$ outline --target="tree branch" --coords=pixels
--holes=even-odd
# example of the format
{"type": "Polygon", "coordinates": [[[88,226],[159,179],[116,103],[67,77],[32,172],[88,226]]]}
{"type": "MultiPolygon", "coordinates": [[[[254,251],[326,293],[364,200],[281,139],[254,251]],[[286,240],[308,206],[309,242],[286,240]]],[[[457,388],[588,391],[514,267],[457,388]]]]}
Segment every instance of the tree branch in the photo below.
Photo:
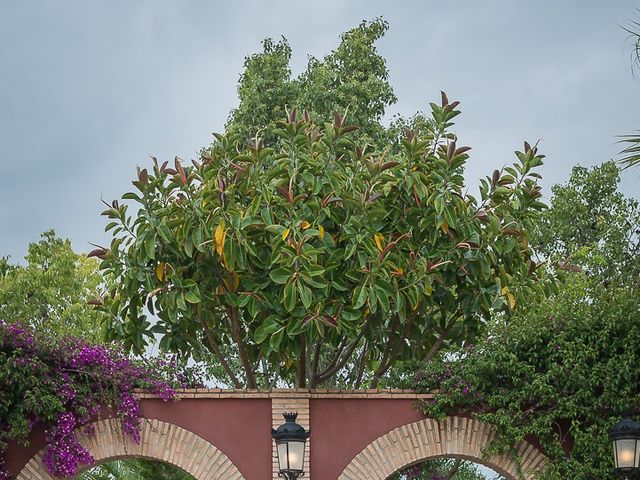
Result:
{"type": "Polygon", "coordinates": [[[447,325],[444,331],[442,331],[424,358],[423,362],[427,363],[433,360],[433,359],[442,347],[444,343],[454,326],[456,321],[462,314],[462,312],[457,312],[459,313],[455,314],[447,325]]]}
{"type": "Polygon", "coordinates": [[[363,337],[371,321],[372,317],[369,317],[363,326],[360,332],[356,338],[353,342],[345,351],[342,357],[334,364],[332,368],[328,368],[317,376],[317,384],[325,381],[338,371],[344,366],[363,337]]]}
{"type": "Polygon", "coordinates": [[[312,358],[309,385],[310,383],[311,389],[315,385],[315,381],[317,374],[319,359],[322,345],[324,342],[324,338],[322,337],[317,340],[315,344],[312,358]]]}
{"type": "Polygon", "coordinates": [[[457,458],[454,464],[449,472],[448,472],[446,476],[446,480],[451,480],[458,471],[462,462],[462,458],[457,458]]]}
{"type": "Polygon", "coordinates": [[[303,334],[301,337],[301,350],[299,362],[298,367],[298,375],[297,384],[298,388],[305,388],[306,384],[306,340],[303,334]]]}
{"type": "Polygon", "coordinates": [[[335,354],[333,358],[327,367],[321,372],[316,374],[313,385],[311,385],[311,388],[315,388],[319,382],[318,379],[319,376],[322,375],[335,366],[339,359],[341,354],[346,346],[348,342],[348,337],[343,337],[338,346],[335,354]]]}
{"type": "Polygon", "coordinates": [[[229,307],[229,314],[231,326],[232,337],[237,345],[240,356],[246,375],[248,388],[253,389],[257,388],[253,368],[247,354],[245,346],[240,334],[240,326],[237,309],[234,307],[229,307]]]}
{"type": "Polygon", "coordinates": [[[354,388],[358,389],[361,387],[364,374],[364,369],[366,361],[366,356],[369,345],[369,341],[365,340],[360,360],[359,365],[357,376],[354,384],[354,388]]]}
{"type": "Polygon", "coordinates": [[[203,327],[206,337],[208,341],[208,345],[210,349],[217,357],[226,373],[229,377],[234,385],[235,388],[242,388],[242,384],[237,377],[233,372],[229,364],[224,356],[221,352],[219,347],[205,321],[202,321],[203,327]]]}
{"type": "Polygon", "coordinates": [[[398,355],[400,347],[407,336],[417,317],[417,313],[414,313],[407,322],[402,332],[393,344],[389,341],[386,349],[380,364],[374,375],[371,385],[371,388],[376,388],[381,378],[390,368],[398,355]]]}

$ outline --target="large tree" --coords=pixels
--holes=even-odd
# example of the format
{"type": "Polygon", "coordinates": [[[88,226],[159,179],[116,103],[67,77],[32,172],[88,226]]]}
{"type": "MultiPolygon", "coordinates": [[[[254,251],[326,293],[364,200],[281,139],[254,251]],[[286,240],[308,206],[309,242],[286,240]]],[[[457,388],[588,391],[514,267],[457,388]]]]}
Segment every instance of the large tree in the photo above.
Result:
{"type": "Polygon", "coordinates": [[[319,124],[306,112],[297,114],[295,109],[272,131],[279,139],[275,147],[264,147],[259,140],[248,144],[234,132],[217,136],[214,146],[191,166],[159,164],[140,170],[134,184],[138,191],[125,194],[123,198],[137,202],[140,209],[131,217],[125,204],[116,202],[103,213],[111,219],[107,229],[115,234],[110,246],[94,253],[103,258],[102,268],[113,286],[103,309],[111,314],[108,328],[113,338],[123,338],[127,347],[141,351],[152,334],[161,336],[160,348],[198,355],[213,354],[233,385],[254,387],[279,381],[300,386],[320,386],[342,373],[344,385],[376,385],[396,361],[412,358],[430,359],[446,342],[474,337],[493,311],[514,309],[517,295],[538,276],[527,241],[527,232],[542,206],[535,168],[543,162],[536,148],[525,144],[524,152],[517,152],[517,163],[482,180],[479,200],[467,193],[462,175],[468,148],[459,146],[448,129],[459,112],[443,93],[441,105],[432,104],[432,130],[419,135],[407,130],[399,153],[376,149],[350,134],[358,128],[336,114],[332,123],[319,124]],[[224,347],[233,344],[241,370],[235,369],[224,347]],[[154,325],[147,317],[145,307],[158,318],[154,325]]]}
{"type": "Polygon", "coordinates": [[[82,254],[78,254],[73,251],[69,240],[58,238],[52,229],[43,233],[39,242],[30,243],[24,265],[10,263],[7,257],[0,259],[0,319],[10,322],[22,322],[31,326],[38,330],[58,336],[74,336],[98,342],[101,336],[100,329],[102,314],[87,303],[102,296],[102,276],[98,269],[99,262],[82,254]]]}

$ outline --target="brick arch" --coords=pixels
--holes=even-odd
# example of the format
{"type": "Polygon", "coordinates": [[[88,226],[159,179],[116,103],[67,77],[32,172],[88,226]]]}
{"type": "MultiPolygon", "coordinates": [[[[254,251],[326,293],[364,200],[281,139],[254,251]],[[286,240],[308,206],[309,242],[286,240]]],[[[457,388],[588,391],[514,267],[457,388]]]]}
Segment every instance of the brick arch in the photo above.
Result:
{"type": "Polygon", "coordinates": [[[441,421],[429,418],[401,426],[378,438],[372,442],[353,458],[340,475],[338,480],[384,480],[401,468],[430,459],[448,457],[462,458],[480,463],[493,469],[510,480],[524,479],[528,480],[533,478],[535,472],[545,465],[546,459],[542,452],[528,442],[522,442],[516,446],[520,456],[523,475],[519,474],[516,462],[508,455],[497,455],[485,457],[482,452],[495,436],[495,430],[488,424],[475,419],[453,416],[441,421]]]}
{"type": "MultiPolygon", "coordinates": [[[[225,454],[203,438],[176,425],[153,419],[142,419],[140,435],[142,440],[137,444],[133,443],[128,436],[123,434],[119,419],[107,419],[94,422],[95,435],[88,436],[79,429],[75,431],[79,441],[91,454],[97,463],[104,463],[110,460],[135,457],[159,460],[177,467],[192,475],[197,480],[245,480],[238,469],[225,454]]],[[[42,464],[42,450],[30,460],[19,473],[16,480],[53,480],[42,464]]]]}

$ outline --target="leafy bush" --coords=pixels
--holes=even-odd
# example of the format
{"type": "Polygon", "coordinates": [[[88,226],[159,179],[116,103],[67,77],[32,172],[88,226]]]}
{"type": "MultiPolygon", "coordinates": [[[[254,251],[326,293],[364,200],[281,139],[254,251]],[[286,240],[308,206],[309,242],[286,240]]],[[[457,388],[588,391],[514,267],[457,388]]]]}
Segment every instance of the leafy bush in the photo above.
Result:
{"type": "Polygon", "coordinates": [[[420,368],[415,372],[414,386],[421,391],[439,390],[433,402],[422,404],[423,412],[440,417],[448,412],[467,412],[495,426],[499,434],[491,451],[512,452],[514,444],[530,435],[537,437],[552,461],[543,475],[543,479],[584,478],[612,478],[612,455],[607,433],[624,409],[639,411],[640,371],[637,367],[640,361],[640,308],[637,288],[595,287],[584,274],[573,274],[556,297],[531,306],[524,314],[514,316],[510,322],[496,321],[489,337],[470,349],[459,351],[451,356],[448,361],[420,368]]]}

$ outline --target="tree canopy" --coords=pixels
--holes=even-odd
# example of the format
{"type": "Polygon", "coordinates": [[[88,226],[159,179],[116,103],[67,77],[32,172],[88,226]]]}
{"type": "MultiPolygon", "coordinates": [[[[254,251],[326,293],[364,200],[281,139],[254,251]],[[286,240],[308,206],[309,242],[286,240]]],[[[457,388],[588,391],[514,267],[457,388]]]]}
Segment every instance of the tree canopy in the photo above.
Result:
{"type": "Polygon", "coordinates": [[[103,310],[110,312],[109,334],[140,351],[151,334],[159,335],[161,349],[201,354],[205,346],[223,366],[232,384],[254,386],[279,380],[300,386],[319,386],[350,365],[347,384],[360,385],[364,378],[374,386],[397,359],[430,358],[448,340],[474,337],[493,310],[515,308],[517,292],[537,276],[526,233],[542,205],[535,170],[543,161],[536,148],[525,144],[525,152],[517,152],[517,163],[482,180],[479,200],[465,192],[462,175],[468,148],[459,146],[448,129],[459,112],[443,93],[441,105],[431,104],[435,130],[420,137],[407,130],[400,152],[380,151],[349,136],[357,128],[336,114],[332,123],[317,124],[307,112],[297,114],[295,108],[272,131],[280,139],[275,148],[246,143],[234,133],[217,136],[213,147],[191,166],[153,163],[151,171],[141,169],[134,184],[138,190],[122,197],[139,203],[139,211],[130,218],[127,205],[116,202],[103,213],[111,219],[107,229],[115,235],[110,247],[95,253],[105,259],[101,267],[113,287],[103,310]],[[232,367],[220,346],[232,344],[242,367],[240,376],[232,367]],[[147,318],[144,307],[159,318],[154,326],[147,318]]]}
{"type": "Polygon", "coordinates": [[[100,328],[102,314],[87,303],[102,296],[102,276],[98,269],[99,262],[82,254],[77,254],[72,250],[70,241],[58,238],[53,230],[48,230],[42,234],[40,242],[29,243],[26,265],[12,264],[5,258],[0,259],[0,319],[9,322],[18,321],[55,336],[72,336],[97,341],[101,338],[100,328]]]}
{"type": "Polygon", "coordinates": [[[292,51],[285,37],[277,42],[270,38],[264,39],[262,52],[251,55],[246,58],[238,86],[239,104],[231,113],[226,127],[227,131],[237,133],[241,139],[253,138],[257,134],[268,144],[277,139],[272,132],[277,122],[286,116],[286,108],[297,106],[306,109],[319,125],[332,119],[335,111],[343,115],[347,112],[351,123],[357,125],[368,138],[382,141],[386,134],[380,122],[387,106],[395,103],[396,98],[388,81],[388,72],[385,59],[377,52],[374,43],[384,35],[388,28],[388,23],[380,18],[369,22],[364,21],[358,26],[344,33],[338,47],[321,60],[314,57],[309,58],[307,68],[298,78],[292,78],[289,64],[292,51]]]}
{"type": "Polygon", "coordinates": [[[566,185],[556,185],[552,187],[552,208],[542,214],[534,232],[533,241],[536,251],[552,263],[560,270],[569,271],[583,270],[593,278],[603,280],[615,278],[619,281],[636,282],[640,271],[640,208],[637,200],[625,197],[618,189],[620,171],[614,162],[610,161],[590,169],[579,166],[573,168],[569,181],[566,185]]]}

